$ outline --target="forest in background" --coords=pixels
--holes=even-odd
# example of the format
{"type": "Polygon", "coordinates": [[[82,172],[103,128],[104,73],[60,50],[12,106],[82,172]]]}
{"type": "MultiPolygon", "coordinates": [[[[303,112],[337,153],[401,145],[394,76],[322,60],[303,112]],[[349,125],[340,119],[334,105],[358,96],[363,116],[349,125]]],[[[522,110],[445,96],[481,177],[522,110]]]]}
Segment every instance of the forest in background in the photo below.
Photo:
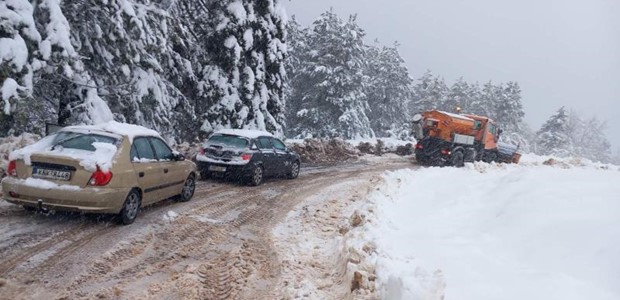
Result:
{"type": "Polygon", "coordinates": [[[289,20],[280,0],[200,0],[87,0],[77,1],[43,0],[32,3],[26,0],[7,0],[0,3],[0,85],[1,89],[0,136],[15,135],[25,132],[43,134],[46,122],[61,125],[88,124],[111,120],[143,125],[157,130],[172,141],[194,141],[205,133],[218,128],[246,128],[263,129],[289,138],[336,137],[348,139],[380,137],[411,138],[409,118],[415,113],[431,109],[454,111],[457,106],[464,112],[485,115],[497,120],[504,131],[502,140],[519,145],[524,151],[562,156],[577,155],[605,162],[612,160],[611,146],[604,133],[605,123],[595,118],[584,118],[576,112],[561,108],[536,132],[525,123],[520,85],[516,82],[469,82],[462,78],[450,85],[440,76],[428,71],[420,78],[412,79],[396,44],[367,43],[364,31],[353,16],[343,18],[331,11],[321,14],[311,26],[302,26],[293,17],[289,20]]]}

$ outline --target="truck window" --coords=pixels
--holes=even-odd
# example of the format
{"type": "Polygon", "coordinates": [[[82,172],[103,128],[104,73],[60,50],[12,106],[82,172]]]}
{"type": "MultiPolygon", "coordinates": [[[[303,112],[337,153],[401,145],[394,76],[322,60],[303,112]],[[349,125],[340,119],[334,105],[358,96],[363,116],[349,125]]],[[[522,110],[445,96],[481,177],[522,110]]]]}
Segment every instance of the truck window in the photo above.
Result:
{"type": "Polygon", "coordinates": [[[492,135],[495,136],[496,132],[496,125],[492,124],[489,126],[489,130],[492,135]]]}
{"type": "Polygon", "coordinates": [[[480,121],[475,121],[474,126],[474,130],[478,130],[482,128],[482,122],[480,121]]]}

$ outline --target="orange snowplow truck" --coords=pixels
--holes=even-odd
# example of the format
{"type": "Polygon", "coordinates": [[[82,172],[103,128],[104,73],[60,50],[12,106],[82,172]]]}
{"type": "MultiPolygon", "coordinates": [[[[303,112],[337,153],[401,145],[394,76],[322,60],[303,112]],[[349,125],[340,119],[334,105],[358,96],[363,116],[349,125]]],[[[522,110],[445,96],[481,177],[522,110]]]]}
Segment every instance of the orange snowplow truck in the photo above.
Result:
{"type": "Polygon", "coordinates": [[[460,167],[466,162],[476,161],[518,163],[521,154],[517,153],[518,147],[498,141],[501,131],[493,120],[487,117],[465,114],[457,114],[434,110],[415,115],[413,119],[415,136],[418,141],[415,147],[416,160],[421,164],[443,166],[449,165],[460,167]]]}

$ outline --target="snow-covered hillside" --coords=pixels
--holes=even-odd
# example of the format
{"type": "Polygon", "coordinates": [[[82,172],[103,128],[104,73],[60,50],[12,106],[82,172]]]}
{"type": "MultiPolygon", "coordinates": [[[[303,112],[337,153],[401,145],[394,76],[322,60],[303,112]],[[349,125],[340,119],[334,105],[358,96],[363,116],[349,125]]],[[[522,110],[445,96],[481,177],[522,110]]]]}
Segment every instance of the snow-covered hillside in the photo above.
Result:
{"type": "Polygon", "coordinates": [[[367,228],[378,249],[368,260],[376,260],[379,293],[382,299],[444,299],[523,299],[620,299],[620,201],[620,169],[616,166],[596,164],[581,160],[551,161],[535,156],[525,156],[521,165],[470,164],[464,168],[430,168],[415,170],[402,170],[385,173],[385,183],[371,195],[367,214],[371,216],[372,223],[367,228]]]}

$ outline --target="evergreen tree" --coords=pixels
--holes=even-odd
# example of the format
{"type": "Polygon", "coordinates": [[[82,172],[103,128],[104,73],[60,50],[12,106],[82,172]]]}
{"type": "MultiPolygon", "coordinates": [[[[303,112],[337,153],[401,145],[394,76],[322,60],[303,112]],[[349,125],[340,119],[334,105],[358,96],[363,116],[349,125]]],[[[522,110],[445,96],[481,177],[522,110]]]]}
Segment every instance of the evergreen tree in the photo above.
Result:
{"type": "Polygon", "coordinates": [[[207,64],[202,65],[199,96],[209,108],[203,115],[204,122],[202,128],[205,132],[224,127],[262,129],[282,135],[285,120],[284,111],[285,104],[284,97],[286,74],[284,63],[286,56],[286,17],[279,1],[228,0],[230,1],[208,1],[202,19],[206,25],[196,26],[197,35],[202,37],[198,40],[208,53],[209,59],[207,64]]]}
{"type": "Polygon", "coordinates": [[[365,113],[368,109],[364,87],[365,77],[363,73],[364,67],[365,52],[363,40],[364,33],[357,23],[355,16],[351,16],[346,23],[331,11],[322,14],[320,18],[314,22],[309,41],[311,45],[308,55],[308,59],[299,72],[298,76],[294,82],[306,82],[301,86],[296,86],[302,96],[300,102],[300,110],[295,113],[297,122],[291,130],[293,134],[302,137],[341,137],[348,138],[373,137],[374,133],[371,128],[370,123],[365,113]]]}
{"type": "Polygon", "coordinates": [[[521,100],[521,90],[517,82],[508,82],[507,84],[498,86],[496,89],[497,97],[494,102],[493,113],[495,119],[502,124],[504,131],[517,132],[521,129],[519,127],[522,122],[524,116],[523,107],[521,100]]]}
{"type": "Polygon", "coordinates": [[[367,52],[368,62],[366,71],[368,82],[365,88],[368,99],[369,109],[368,116],[371,122],[371,127],[378,136],[398,136],[397,131],[406,123],[409,116],[408,109],[408,105],[412,98],[412,92],[411,87],[412,80],[408,73],[404,60],[400,55],[396,44],[392,47],[384,47],[380,48],[372,46],[368,47],[367,52]]]}
{"type": "Polygon", "coordinates": [[[537,133],[537,152],[541,154],[563,156],[568,156],[571,152],[571,146],[569,120],[569,116],[565,108],[561,107],[557,112],[557,113],[551,116],[537,133]]]}
{"type": "Polygon", "coordinates": [[[311,88],[305,80],[305,76],[299,71],[303,69],[304,64],[309,60],[310,50],[309,38],[310,36],[310,30],[306,27],[302,27],[294,17],[287,23],[287,36],[288,34],[287,44],[289,56],[286,62],[286,68],[288,77],[288,81],[286,87],[286,97],[287,101],[286,114],[287,123],[289,124],[286,129],[286,136],[293,136],[296,134],[293,127],[299,122],[297,118],[297,112],[302,109],[303,92],[311,88]]]}
{"type": "Polygon", "coordinates": [[[455,107],[450,108],[446,106],[447,101],[446,100],[448,93],[448,88],[443,78],[438,77],[432,75],[431,71],[427,71],[422,77],[418,79],[419,82],[414,87],[414,101],[412,101],[412,111],[420,111],[437,110],[435,109],[443,110],[454,111],[455,107]]]}
{"type": "Polygon", "coordinates": [[[468,113],[472,113],[471,106],[472,100],[470,97],[470,87],[468,83],[461,77],[450,87],[447,98],[448,99],[445,103],[445,106],[454,108],[458,107],[464,112],[468,113]]]}

